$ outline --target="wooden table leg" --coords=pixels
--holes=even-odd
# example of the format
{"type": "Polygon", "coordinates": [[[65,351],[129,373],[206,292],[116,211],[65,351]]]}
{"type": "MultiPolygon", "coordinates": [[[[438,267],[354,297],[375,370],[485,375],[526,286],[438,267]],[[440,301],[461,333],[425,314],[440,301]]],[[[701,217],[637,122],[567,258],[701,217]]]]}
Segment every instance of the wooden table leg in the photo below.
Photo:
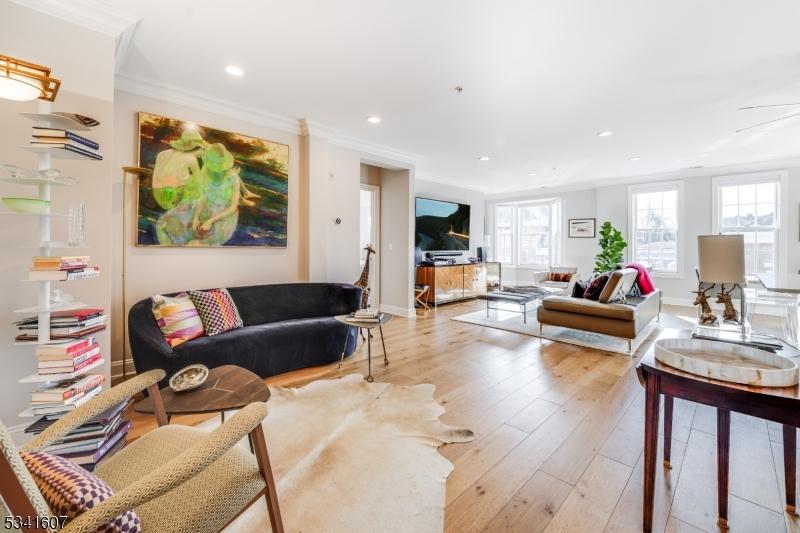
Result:
{"type": "Polygon", "coordinates": [[[793,514],[796,514],[796,427],[788,425],[783,425],[783,452],[785,479],[786,505],[786,511],[793,514]]]}
{"type": "Polygon", "coordinates": [[[728,487],[729,465],[730,423],[730,411],[721,408],[717,408],[717,467],[718,489],[718,525],[723,528],[728,528],[728,487]]]}
{"type": "Polygon", "coordinates": [[[648,533],[652,532],[652,527],[654,508],[656,465],[656,461],[658,441],[659,416],[660,404],[660,377],[652,374],[645,374],[645,386],[646,390],[645,407],[644,465],[644,477],[643,532],[648,533]]]}
{"type": "Polygon", "coordinates": [[[153,408],[153,412],[159,427],[168,425],[169,421],[166,414],[162,396],[161,395],[157,383],[148,387],[148,391],[151,397],[153,408]]]}
{"type": "Polygon", "coordinates": [[[664,394],[664,434],[663,457],[663,465],[667,468],[671,468],[671,448],[672,432],[673,408],[674,400],[672,396],[664,394]]]}

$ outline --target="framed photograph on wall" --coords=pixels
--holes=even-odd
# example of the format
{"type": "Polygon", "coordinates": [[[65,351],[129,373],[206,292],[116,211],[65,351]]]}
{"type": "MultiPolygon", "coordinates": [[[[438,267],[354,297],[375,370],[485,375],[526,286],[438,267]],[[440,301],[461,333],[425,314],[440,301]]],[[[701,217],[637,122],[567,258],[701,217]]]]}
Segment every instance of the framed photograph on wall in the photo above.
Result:
{"type": "Polygon", "coordinates": [[[568,236],[570,238],[592,238],[596,237],[596,219],[592,218],[587,218],[583,219],[569,219],[568,222],[569,227],[568,236]]]}

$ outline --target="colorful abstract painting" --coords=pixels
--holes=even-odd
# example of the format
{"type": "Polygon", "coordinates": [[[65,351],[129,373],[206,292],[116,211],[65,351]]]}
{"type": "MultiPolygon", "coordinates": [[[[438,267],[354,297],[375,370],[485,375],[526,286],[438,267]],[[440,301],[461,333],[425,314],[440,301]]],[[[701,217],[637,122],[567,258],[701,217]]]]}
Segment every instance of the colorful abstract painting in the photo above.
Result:
{"type": "Polygon", "coordinates": [[[288,183],[289,146],[283,144],[202,126],[171,118],[139,112],[139,166],[151,169],[153,175],[139,178],[137,205],[137,230],[136,244],[142,246],[183,246],[206,247],[233,246],[287,247],[288,183]]]}

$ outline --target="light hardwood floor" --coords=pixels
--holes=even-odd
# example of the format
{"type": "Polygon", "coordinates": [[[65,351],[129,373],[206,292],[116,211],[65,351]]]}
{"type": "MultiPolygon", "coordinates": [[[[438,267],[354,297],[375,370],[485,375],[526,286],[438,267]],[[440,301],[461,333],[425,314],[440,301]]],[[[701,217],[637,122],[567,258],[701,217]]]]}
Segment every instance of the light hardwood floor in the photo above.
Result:
{"type": "MultiPolygon", "coordinates": [[[[633,358],[449,320],[453,316],[481,308],[482,303],[468,302],[432,310],[414,320],[394,319],[385,329],[390,365],[383,367],[378,341],[373,364],[374,379],[399,384],[435,383],[437,399],[447,408],[442,421],[474,430],[476,437],[472,443],[445,445],[439,451],[456,466],[446,485],[446,532],[512,531],[519,532],[641,532],[644,394],[633,369],[657,335],[653,334],[633,358]]],[[[716,531],[715,412],[709,407],[675,400],[671,470],[658,469],[654,532],[716,531]]],[[[781,428],[754,418],[732,414],[729,521],[732,532],[800,532],[800,520],[783,512],[781,428]]],[[[366,348],[361,346],[339,371],[337,364],[298,371],[267,379],[268,385],[296,387],[317,379],[366,372],[366,348]]],[[[661,326],[686,328],[693,309],[665,307],[661,326]]],[[[156,426],[152,419],[133,413],[132,439],[156,426]]],[[[174,417],[174,423],[194,424],[207,417],[174,417]]]]}

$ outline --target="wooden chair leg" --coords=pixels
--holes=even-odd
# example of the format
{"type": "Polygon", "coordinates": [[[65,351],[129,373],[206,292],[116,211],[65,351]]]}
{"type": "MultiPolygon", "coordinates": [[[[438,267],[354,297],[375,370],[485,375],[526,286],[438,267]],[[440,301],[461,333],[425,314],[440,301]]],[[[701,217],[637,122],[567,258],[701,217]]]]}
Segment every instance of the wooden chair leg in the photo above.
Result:
{"type": "Polygon", "coordinates": [[[264,435],[262,426],[260,424],[250,433],[252,440],[260,472],[266,483],[265,496],[268,508],[271,527],[273,533],[283,533],[284,531],[275,484],[269,459],[264,435]]]}
{"type": "Polygon", "coordinates": [[[169,424],[169,420],[167,417],[162,397],[157,383],[148,387],[148,391],[151,397],[152,401],[154,415],[159,427],[164,426],[169,424]]]}

